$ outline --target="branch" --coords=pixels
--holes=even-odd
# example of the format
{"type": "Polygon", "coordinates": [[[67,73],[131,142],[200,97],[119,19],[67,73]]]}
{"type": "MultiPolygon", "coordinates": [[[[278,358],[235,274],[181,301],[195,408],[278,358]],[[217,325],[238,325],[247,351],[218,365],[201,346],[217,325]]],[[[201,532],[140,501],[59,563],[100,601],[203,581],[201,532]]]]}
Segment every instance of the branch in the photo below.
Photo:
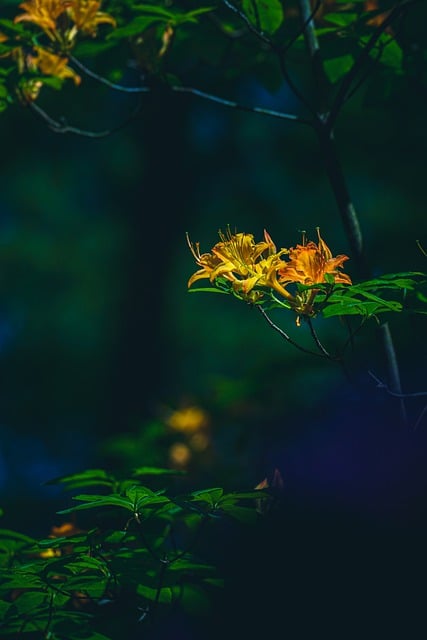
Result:
{"type": "Polygon", "coordinates": [[[179,86],[171,86],[170,89],[176,93],[186,93],[229,107],[237,109],[242,111],[255,113],[282,119],[289,120],[303,124],[311,124],[311,122],[296,115],[263,108],[254,106],[246,106],[231,100],[225,99],[219,97],[191,87],[179,86]]]}
{"type": "Polygon", "coordinates": [[[326,357],[332,360],[334,359],[325,348],[320,341],[318,336],[314,328],[312,321],[310,317],[307,317],[306,320],[310,330],[310,332],[316,345],[321,353],[326,357]]]}
{"type": "Polygon", "coordinates": [[[98,132],[85,130],[67,124],[65,120],[61,118],[61,120],[55,120],[38,105],[34,102],[28,102],[26,104],[30,109],[31,112],[44,121],[53,132],[63,134],[70,133],[85,137],[94,138],[101,138],[106,137],[125,127],[136,115],[140,111],[141,105],[140,102],[129,117],[118,125],[110,129],[98,132]]]}
{"type": "Polygon", "coordinates": [[[262,307],[258,306],[257,308],[266,320],[271,327],[276,331],[288,342],[293,346],[301,351],[310,355],[314,355],[318,357],[323,357],[321,358],[327,357],[322,353],[314,352],[301,346],[290,338],[290,336],[284,332],[284,331],[273,322],[262,307]]]}
{"type": "MultiPolygon", "coordinates": [[[[261,107],[244,105],[191,87],[174,85],[166,87],[174,93],[187,93],[222,105],[228,107],[247,112],[257,113],[263,115],[288,120],[305,124],[311,124],[310,121],[304,119],[296,115],[277,111],[261,107]]],[[[74,57],[69,58],[80,70],[93,79],[116,91],[135,94],[150,93],[155,90],[151,87],[144,86],[134,87],[130,87],[111,82],[102,76],[91,70],[74,57]]]]}
{"type": "Polygon", "coordinates": [[[274,43],[270,38],[266,36],[264,32],[254,26],[245,13],[239,9],[228,0],[223,0],[223,3],[239,17],[245,23],[249,30],[251,32],[273,52],[277,57],[282,75],[295,96],[304,107],[310,112],[314,119],[318,118],[317,113],[302,94],[294,83],[288,72],[287,68],[284,61],[284,54],[288,48],[283,49],[283,50],[274,43]]]}
{"type": "MultiPolygon", "coordinates": [[[[344,227],[357,270],[363,279],[370,279],[370,270],[365,255],[362,230],[359,219],[351,198],[340,158],[338,156],[334,138],[333,129],[336,119],[352,85],[354,79],[381,35],[387,27],[405,7],[420,0],[406,0],[405,5],[400,5],[390,12],[385,21],[374,32],[358,59],[342,82],[334,102],[326,117],[318,116],[314,123],[320,144],[324,165],[329,181],[344,227]]],[[[398,362],[389,326],[386,322],[380,325],[381,339],[394,392],[398,394],[402,393],[398,362]]],[[[306,45],[311,59],[314,76],[319,84],[322,79],[324,72],[313,22],[309,21],[306,28],[306,45]]],[[[309,0],[299,0],[300,11],[303,19],[308,14],[309,0]]],[[[403,397],[400,403],[402,422],[407,426],[407,416],[403,397]]]]}
{"type": "Polygon", "coordinates": [[[392,396],[398,398],[410,398],[427,396],[427,391],[422,392],[402,393],[397,393],[390,390],[387,384],[382,381],[372,372],[368,370],[368,374],[374,379],[377,384],[377,388],[386,390],[387,393],[392,396]]]}
{"type": "Polygon", "coordinates": [[[70,55],[69,60],[89,77],[106,86],[117,91],[134,94],[135,93],[147,93],[151,91],[150,87],[141,86],[135,87],[129,87],[117,84],[110,81],[106,78],[102,76],[91,70],[82,63],[76,58],[70,55]]]}

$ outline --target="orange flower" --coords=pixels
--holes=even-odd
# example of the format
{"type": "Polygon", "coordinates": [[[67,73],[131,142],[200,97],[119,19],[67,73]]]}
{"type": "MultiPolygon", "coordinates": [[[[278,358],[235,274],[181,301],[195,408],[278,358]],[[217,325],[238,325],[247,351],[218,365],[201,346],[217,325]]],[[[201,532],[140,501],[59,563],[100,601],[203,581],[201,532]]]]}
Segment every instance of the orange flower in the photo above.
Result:
{"type": "MultiPolygon", "coordinates": [[[[284,287],[293,283],[298,283],[309,286],[328,282],[327,274],[333,278],[333,282],[351,285],[351,280],[349,276],[339,271],[345,261],[349,259],[347,255],[339,255],[334,258],[329,248],[321,237],[317,227],[318,244],[311,241],[305,244],[305,238],[302,244],[290,249],[289,254],[290,259],[283,268],[278,270],[278,282],[284,287]]],[[[295,293],[291,303],[293,308],[297,313],[296,325],[300,326],[301,322],[300,315],[311,317],[315,315],[314,302],[319,291],[315,288],[295,293]]]]}
{"type": "Polygon", "coordinates": [[[321,237],[319,229],[317,227],[318,240],[318,244],[311,241],[307,244],[297,245],[296,248],[291,248],[289,252],[289,260],[284,267],[278,270],[279,278],[279,282],[285,286],[290,283],[295,282],[306,285],[310,285],[327,282],[326,274],[332,275],[335,283],[352,284],[350,277],[346,274],[341,273],[338,269],[342,268],[343,263],[350,258],[345,255],[339,255],[334,258],[330,250],[321,237]]]}

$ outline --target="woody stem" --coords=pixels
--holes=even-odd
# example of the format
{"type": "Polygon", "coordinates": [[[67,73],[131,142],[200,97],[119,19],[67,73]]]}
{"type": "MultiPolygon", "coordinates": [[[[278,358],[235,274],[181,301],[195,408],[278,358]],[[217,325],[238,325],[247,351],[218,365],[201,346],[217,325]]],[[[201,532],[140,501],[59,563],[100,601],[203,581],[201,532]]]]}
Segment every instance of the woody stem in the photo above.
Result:
{"type": "MultiPolygon", "coordinates": [[[[348,240],[358,276],[363,279],[370,279],[372,275],[365,255],[363,237],[360,221],[352,201],[343,167],[336,148],[333,129],[334,120],[325,115],[325,97],[322,90],[324,86],[324,70],[321,62],[319,45],[313,20],[306,21],[306,17],[311,11],[310,0],[299,0],[301,17],[305,22],[304,35],[308,54],[311,61],[313,74],[318,88],[317,101],[318,99],[317,111],[318,117],[314,120],[313,124],[321,149],[324,166],[348,240]]],[[[379,334],[386,360],[389,376],[391,390],[397,394],[402,394],[402,390],[398,363],[395,349],[388,322],[382,322],[379,327],[379,334]]],[[[400,401],[401,417],[405,425],[409,424],[403,397],[400,401]]],[[[335,104],[334,107],[337,114],[343,104],[335,104]]],[[[342,102],[347,97],[343,92],[342,102]]]]}

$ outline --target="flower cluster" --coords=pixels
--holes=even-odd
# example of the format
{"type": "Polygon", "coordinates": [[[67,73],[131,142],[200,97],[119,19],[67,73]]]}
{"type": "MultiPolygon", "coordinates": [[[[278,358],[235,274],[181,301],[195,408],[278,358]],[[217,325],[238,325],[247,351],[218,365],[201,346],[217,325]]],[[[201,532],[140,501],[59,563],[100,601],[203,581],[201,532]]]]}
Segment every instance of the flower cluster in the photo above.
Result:
{"type": "Polygon", "coordinates": [[[15,23],[27,21],[42,29],[49,39],[60,44],[62,49],[68,49],[73,47],[78,32],[95,37],[98,25],[104,23],[108,23],[115,27],[117,21],[109,14],[99,11],[101,0],[29,0],[18,5],[25,12],[14,19],[15,23]]]}
{"type": "Polygon", "coordinates": [[[319,299],[319,294],[325,296],[325,291],[336,283],[351,285],[351,278],[340,270],[349,256],[341,255],[334,257],[317,228],[318,242],[307,241],[303,233],[302,244],[298,244],[294,247],[277,249],[268,232],[264,229],[264,240],[256,243],[252,234],[240,233],[233,233],[228,229],[226,233],[219,232],[220,241],[212,249],[210,253],[201,253],[199,243],[192,243],[187,235],[187,242],[195,260],[200,269],[189,278],[188,289],[199,279],[208,279],[214,287],[233,294],[249,303],[258,304],[271,300],[277,305],[294,310],[297,314],[297,322],[299,326],[301,316],[311,317],[316,314],[315,302],[319,299]]]}
{"type": "MultiPolygon", "coordinates": [[[[21,3],[19,7],[23,12],[15,17],[14,23],[29,23],[37,28],[45,39],[45,45],[38,44],[30,47],[24,47],[19,44],[10,48],[9,52],[3,55],[11,56],[16,62],[20,74],[25,76],[20,85],[22,96],[25,101],[32,101],[36,99],[44,83],[41,75],[62,81],[70,77],[76,85],[80,84],[81,78],[75,71],[68,66],[69,58],[69,53],[75,45],[79,35],[96,37],[99,24],[109,24],[115,28],[117,22],[112,16],[99,10],[102,0],[30,0],[21,3]]],[[[0,34],[0,42],[6,42],[9,38],[4,34],[0,34]]]]}

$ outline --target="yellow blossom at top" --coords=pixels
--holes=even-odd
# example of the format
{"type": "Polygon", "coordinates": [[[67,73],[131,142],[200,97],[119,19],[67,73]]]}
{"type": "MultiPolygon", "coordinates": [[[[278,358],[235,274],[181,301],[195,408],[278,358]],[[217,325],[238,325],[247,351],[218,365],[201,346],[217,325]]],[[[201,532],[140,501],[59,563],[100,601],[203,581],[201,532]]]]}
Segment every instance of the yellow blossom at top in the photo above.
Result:
{"type": "Polygon", "coordinates": [[[77,30],[89,35],[94,36],[96,35],[97,27],[100,24],[106,23],[111,24],[114,28],[116,25],[116,21],[112,16],[107,13],[99,11],[101,3],[99,0],[75,0],[68,3],[67,12],[68,15],[73,21],[77,30]]]}
{"type": "Polygon", "coordinates": [[[289,261],[285,263],[284,267],[278,270],[279,278],[279,282],[284,285],[295,282],[307,285],[311,285],[326,282],[326,274],[332,275],[335,283],[352,284],[350,277],[346,274],[339,271],[345,261],[349,259],[347,255],[339,255],[334,258],[329,248],[321,237],[319,229],[317,227],[318,240],[318,244],[312,241],[302,244],[290,249],[289,254],[289,261]]]}
{"type": "Polygon", "coordinates": [[[18,7],[26,12],[14,18],[15,23],[26,21],[31,22],[43,29],[50,39],[54,39],[54,35],[57,27],[57,21],[59,17],[65,10],[68,4],[67,0],[28,0],[27,2],[23,2],[18,7]]]}
{"type": "Polygon", "coordinates": [[[13,22],[17,23],[27,21],[39,26],[52,41],[57,41],[68,47],[73,45],[78,32],[95,37],[98,24],[108,23],[116,27],[116,20],[109,14],[99,11],[101,0],[29,0],[18,5],[25,13],[17,16],[13,22]]]}

